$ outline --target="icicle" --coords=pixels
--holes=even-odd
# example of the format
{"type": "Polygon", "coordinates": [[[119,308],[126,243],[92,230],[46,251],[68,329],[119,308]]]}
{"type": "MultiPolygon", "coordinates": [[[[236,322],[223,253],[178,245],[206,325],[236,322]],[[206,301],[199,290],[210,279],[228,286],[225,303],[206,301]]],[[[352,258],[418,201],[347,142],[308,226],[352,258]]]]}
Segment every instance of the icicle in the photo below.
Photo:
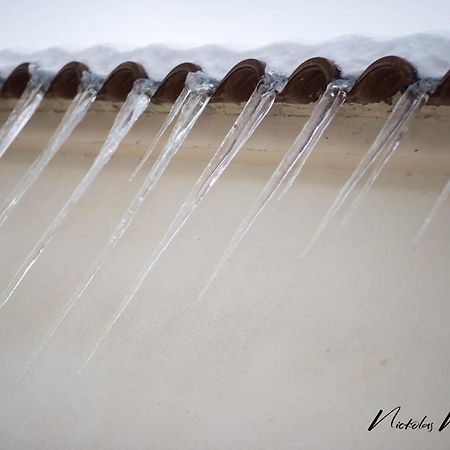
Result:
{"type": "Polygon", "coordinates": [[[1,294],[0,299],[0,309],[6,304],[20,283],[35,263],[57,230],[97,176],[110,159],[118,147],[133,125],[145,110],[149,102],[157,87],[156,83],[147,79],[142,79],[135,82],[133,88],[119,112],[108,136],[99,154],[89,170],[38,242],[8,285],[1,294]]]}
{"type": "Polygon", "coordinates": [[[443,206],[447,199],[450,193],[450,179],[444,187],[444,188],[430,211],[413,240],[413,245],[417,246],[430,225],[436,216],[443,206]]]}
{"type": "MultiPolygon", "coordinates": [[[[305,126],[301,131],[288,153],[297,146],[297,140],[301,139],[302,135],[308,137],[308,127],[313,127],[313,131],[315,131],[313,120],[319,109],[322,103],[326,114],[325,119],[329,120],[323,124],[323,130],[319,128],[317,138],[312,144],[308,142],[310,151],[308,152],[301,150],[300,156],[290,168],[283,178],[284,187],[278,185],[277,190],[280,189],[279,199],[280,201],[292,186],[302,171],[310,153],[327,127],[329,123],[334,117],[345,101],[347,94],[354,85],[354,80],[346,79],[333,81],[328,85],[326,90],[319,103],[312,113],[305,126]],[[328,113],[332,113],[332,117],[328,117],[328,113]],[[342,101],[338,101],[341,97],[342,101]],[[334,95],[337,95],[336,100],[334,95]],[[328,103],[331,106],[327,107],[328,103]]],[[[320,116],[315,119],[320,124],[320,116]]]]}
{"type": "Polygon", "coordinates": [[[180,111],[188,96],[190,92],[190,88],[188,86],[189,81],[191,78],[190,74],[188,74],[185,86],[173,105],[170,111],[157,134],[152,143],[146,151],[133,173],[130,177],[130,181],[134,178],[141,169],[153,152],[156,146],[167,129],[173,121],[180,111]]]}
{"type": "MultiPolygon", "coordinates": [[[[365,156],[360,162],[356,169],[341,190],[319,225],[310,242],[302,254],[302,257],[309,251],[325,229],[330,221],[340,209],[358,183],[382,153],[386,146],[390,144],[394,147],[398,137],[403,135],[404,128],[406,130],[415,114],[425,102],[428,95],[435,87],[435,82],[432,80],[422,80],[410,86],[402,95],[396,104],[392,112],[365,156]]],[[[382,170],[382,165],[378,172],[382,170]]]]}
{"type": "Polygon", "coordinates": [[[236,231],[205,286],[198,298],[199,302],[203,296],[253,224],[259,215],[279,188],[294,166],[298,164],[296,172],[292,180],[299,175],[306,161],[322,135],[345,101],[346,97],[354,82],[349,80],[338,80],[330,83],[308,120],[287,152],[257,199],[236,231]]]}
{"type": "Polygon", "coordinates": [[[278,92],[282,89],[286,82],[284,77],[268,74],[257,87],[234,124],[230,130],[216,153],[211,160],[180,209],[172,223],[155,250],[147,261],[130,289],[94,346],[84,365],[80,368],[80,372],[84,369],[108,335],[116,322],[125,310],[160,257],[188,219],[196,207],[215,183],[236,154],[240,150],[269,111],[278,92]]]}
{"type": "Polygon", "coordinates": [[[410,95],[415,96],[415,103],[405,115],[401,123],[390,139],[386,144],[380,154],[381,156],[375,166],[370,176],[364,186],[347,211],[342,221],[343,225],[347,223],[350,218],[365,198],[385,166],[398,147],[402,138],[408,131],[412,121],[416,118],[418,113],[427,102],[430,94],[438,85],[431,80],[422,80],[410,87],[410,95]]]}
{"type": "Polygon", "coordinates": [[[98,77],[86,71],[83,75],[80,88],[78,93],[73,100],[63,117],[57,129],[40,155],[27,171],[9,196],[6,200],[0,211],[0,226],[4,224],[13,211],[15,207],[33,184],[39,177],[51,160],[84,117],[96,97],[97,93],[101,86],[102,80],[98,77]]]}
{"type": "Polygon", "coordinates": [[[114,248],[129,226],[142,205],[145,199],[161,177],[173,157],[182,145],[190,131],[208,103],[217,83],[207,78],[201,72],[188,75],[189,94],[181,110],[180,115],[173,129],[167,142],[149,174],[132,202],[114,229],[111,235],[86,275],[66,304],[62,312],[51,326],[35,351],[27,362],[17,381],[24,376],[43,350],[60,325],[84,293],[114,248]]]}
{"type": "Polygon", "coordinates": [[[24,91],[13,110],[10,114],[7,120],[0,130],[0,158],[1,158],[29,120],[36,110],[41,102],[51,82],[51,75],[41,70],[34,64],[29,64],[30,79],[27,84],[24,91]]]}
{"type": "Polygon", "coordinates": [[[433,220],[441,209],[446,201],[450,193],[450,179],[446,184],[444,188],[433,206],[425,220],[414,238],[413,243],[414,246],[417,246],[433,220]]]}

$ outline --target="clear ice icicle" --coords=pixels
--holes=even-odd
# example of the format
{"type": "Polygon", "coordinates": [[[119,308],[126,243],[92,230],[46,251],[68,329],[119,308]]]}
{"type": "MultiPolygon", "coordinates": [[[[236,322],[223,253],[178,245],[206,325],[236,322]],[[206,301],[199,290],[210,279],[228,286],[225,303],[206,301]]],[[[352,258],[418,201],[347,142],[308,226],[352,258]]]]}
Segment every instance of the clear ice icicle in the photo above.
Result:
{"type": "Polygon", "coordinates": [[[352,80],[337,80],[330,83],[308,120],[287,152],[275,170],[270,179],[243,220],[230,241],[204,288],[198,298],[198,302],[203,296],[253,224],[259,215],[280,187],[287,176],[298,163],[295,178],[299,175],[306,161],[322,135],[345,101],[347,94],[354,84],[352,80]]]}
{"type": "Polygon", "coordinates": [[[78,372],[82,371],[93,357],[137,292],[145,279],[161,256],[189,218],[194,210],[223,172],[237,153],[245,144],[254,131],[269,111],[278,92],[282,89],[286,82],[286,78],[268,73],[259,84],[245,105],[243,110],[228,133],[217,151],[198,180],[158,245],[146,263],[128,292],[95,344],[87,359],[78,372]]]}
{"type": "Polygon", "coordinates": [[[27,84],[24,91],[10,115],[0,130],[0,159],[27,123],[38,107],[42,100],[51,82],[51,75],[48,73],[39,69],[36,65],[32,64],[28,66],[30,74],[30,79],[27,84]]]}
{"type": "Polygon", "coordinates": [[[183,107],[167,142],[142,186],[126,211],[116,226],[102,250],[98,254],[93,264],[73,294],[56,320],[49,329],[34,352],[29,359],[19,377],[18,381],[23,377],[38,357],[66,317],[82,296],[108,257],[135,217],[147,196],[157,183],[169,164],[172,158],[181,147],[187,136],[206,106],[215,88],[216,83],[208,79],[200,72],[196,72],[187,81],[190,90],[183,107]]]}
{"type": "Polygon", "coordinates": [[[51,160],[86,114],[90,106],[96,98],[97,93],[101,86],[101,79],[93,74],[86,71],[83,75],[80,88],[78,93],[73,100],[63,117],[58,127],[48,143],[37,159],[33,163],[6,200],[0,211],[0,226],[4,224],[13,211],[15,207],[33,184],[39,177],[51,160]]]}
{"type": "Polygon", "coordinates": [[[429,97],[436,85],[432,81],[426,80],[416,83],[410,87],[410,95],[414,96],[415,101],[408,112],[405,115],[403,119],[389,141],[385,145],[371,173],[364,186],[361,190],[348,209],[341,223],[345,225],[362,202],[378,178],[385,166],[397,149],[403,136],[408,132],[412,121],[416,118],[418,113],[427,102],[429,97]]]}
{"type": "Polygon", "coordinates": [[[309,152],[300,148],[300,158],[296,159],[284,176],[282,182],[284,186],[277,186],[277,190],[280,189],[279,199],[281,199],[290,189],[302,171],[308,157],[323,132],[327,127],[329,123],[334,117],[345,101],[347,94],[354,85],[354,80],[345,79],[333,81],[327,86],[327,90],[321,98],[319,103],[312,113],[312,116],[310,117],[286,156],[297,146],[298,147],[297,141],[301,139],[302,135],[309,137],[308,128],[312,127],[315,132],[314,123],[320,123],[320,116],[315,117],[323,109],[322,115],[325,115],[324,119],[328,120],[324,125],[322,130],[318,130],[320,134],[317,135],[313,134],[316,139],[313,143],[306,142],[305,146],[309,147],[309,152]],[[328,117],[330,113],[333,117],[328,117]]]}
{"type": "Polygon", "coordinates": [[[450,193],[450,181],[449,179],[444,188],[433,206],[425,220],[414,238],[413,243],[414,246],[417,246],[433,220],[441,209],[446,201],[450,193]]]}
{"type": "Polygon", "coordinates": [[[180,111],[188,96],[190,92],[189,84],[189,80],[192,79],[191,74],[188,74],[185,85],[182,91],[171,108],[171,109],[154,139],[152,143],[146,151],[130,178],[131,181],[137,174],[141,169],[153,152],[156,146],[167,129],[173,121],[180,111]]]}
{"type": "Polygon", "coordinates": [[[91,167],[55,218],[26,259],[2,293],[0,297],[0,309],[8,302],[20,283],[35,263],[57,230],[84,194],[99,173],[108,162],[118,147],[133,125],[145,110],[149,102],[157,87],[157,84],[151,80],[145,79],[140,79],[135,82],[133,88],[118,114],[106,140],[103,146],[91,167]]]}
{"type": "Polygon", "coordinates": [[[408,87],[408,88],[401,96],[367,153],[360,162],[355,170],[340,191],[319,225],[310,242],[302,253],[303,257],[311,248],[324,231],[331,220],[340,209],[358,183],[386,148],[387,144],[395,145],[396,139],[402,133],[403,127],[408,126],[411,119],[414,115],[412,112],[419,109],[424,104],[423,97],[428,95],[434,89],[436,84],[434,80],[422,80],[408,87]]]}

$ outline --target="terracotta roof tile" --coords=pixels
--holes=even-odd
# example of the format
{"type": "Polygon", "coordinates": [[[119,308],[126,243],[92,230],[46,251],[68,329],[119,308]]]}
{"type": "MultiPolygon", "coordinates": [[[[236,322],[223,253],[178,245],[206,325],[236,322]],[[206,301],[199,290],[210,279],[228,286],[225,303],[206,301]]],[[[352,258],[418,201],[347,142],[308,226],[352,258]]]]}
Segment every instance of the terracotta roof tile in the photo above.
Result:
{"type": "Polygon", "coordinates": [[[152,98],[152,103],[173,103],[180,94],[184,86],[186,77],[191,72],[196,72],[201,70],[200,66],[190,63],[181,63],[170,71],[163,80],[158,88],[152,98]]]}
{"type": "Polygon", "coordinates": [[[408,61],[396,56],[386,56],[376,61],[366,68],[356,82],[352,90],[350,91],[348,101],[358,103],[375,103],[383,101],[388,101],[396,94],[405,90],[408,85],[417,81],[416,71],[408,61]]]}
{"type": "Polygon", "coordinates": [[[59,70],[53,79],[47,92],[47,95],[60,98],[71,99],[77,94],[78,88],[82,78],[83,72],[89,70],[85,64],[75,61],[67,64],[59,70]]]}
{"type": "Polygon", "coordinates": [[[263,76],[265,72],[265,64],[257,59],[246,59],[234,66],[225,76],[219,85],[215,93],[210,100],[213,102],[221,102],[240,103],[248,100],[256,86],[263,76]]]}
{"type": "Polygon", "coordinates": [[[125,100],[128,94],[131,90],[134,82],[138,79],[147,78],[147,73],[141,64],[129,61],[121,64],[114,69],[107,77],[102,87],[99,92],[97,97],[99,100],[112,101],[116,101],[120,102],[125,100]]]}
{"type": "Polygon", "coordinates": [[[30,63],[22,63],[13,70],[6,79],[1,88],[1,97],[6,98],[19,98],[24,90],[30,78],[30,73],[28,67],[30,63]]]}
{"type": "Polygon", "coordinates": [[[285,87],[278,97],[277,101],[288,103],[292,103],[305,104],[316,101],[325,90],[328,83],[340,77],[340,71],[337,66],[326,58],[316,57],[308,60],[299,65],[295,71],[291,74],[285,87]]]}

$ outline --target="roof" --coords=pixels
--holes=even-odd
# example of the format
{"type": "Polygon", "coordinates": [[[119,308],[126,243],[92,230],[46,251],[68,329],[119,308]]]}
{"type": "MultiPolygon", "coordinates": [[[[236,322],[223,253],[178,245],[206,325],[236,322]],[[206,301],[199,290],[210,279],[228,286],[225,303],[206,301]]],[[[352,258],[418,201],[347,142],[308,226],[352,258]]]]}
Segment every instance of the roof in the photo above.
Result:
{"type": "MultiPolygon", "coordinates": [[[[393,96],[405,90],[409,85],[417,80],[417,73],[413,65],[406,60],[397,56],[386,56],[375,61],[366,68],[358,78],[350,93],[347,101],[351,103],[367,103],[390,102],[393,96]]],[[[336,64],[328,59],[321,57],[315,57],[302,62],[290,75],[286,86],[277,98],[278,102],[297,104],[306,104],[316,101],[323,92],[330,81],[340,78],[341,74],[336,64]]],[[[265,72],[265,63],[256,59],[246,59],[235,65],[221,81],[211,101],[216,102],[241,103],[248,99],[265,72]]],[[[135,80],[148,77],[142,64],[127,60],[115,68],[107,77],[98,95],[98,99],[104,101],[124,101],[135,80]]],[[[83,72],[89,69],[85,63],[74,61],[63,66],[54,76],[46,95],[50,97],[72,99],[76,94],[83,72]]],[[[187,62],[176,66],[166,75],[152,99],[153,103],[173,103],[180,93],[188,73],[201,70],[200,66],[187,62]]],[[[4,98],[19,98],[30,78],[28,67],[29,63],[25,62],[17,67],[8,75],[1,88],[0,96],[4,98]]],[[[428,104],[437,105],[450,105],[450,69],[440,81],[437,89],[430,97],[428,104]]]]}

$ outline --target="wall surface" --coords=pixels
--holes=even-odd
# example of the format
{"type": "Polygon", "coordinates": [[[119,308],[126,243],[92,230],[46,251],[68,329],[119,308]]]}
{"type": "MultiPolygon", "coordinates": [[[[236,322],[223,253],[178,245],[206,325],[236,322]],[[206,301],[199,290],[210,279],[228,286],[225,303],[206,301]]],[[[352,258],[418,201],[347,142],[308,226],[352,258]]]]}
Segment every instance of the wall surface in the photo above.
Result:
{"type": "MultiPolygon", "coordinates": [[[[236,116],[240,108],[220,105],[209,108],[146,202],[139,215],[87,292],[68,316],[37,362],[18,384],[14,383],[24,364],[89,267],[119,217],[139,187],[154,158],[131,183],[127,179],[164,118],[164,108],[152,108],[141,119],[58,233],[0,314],[0,449],[236,449],[340,449],[449,449],[450,427],[441,432],[437,430],[450,409],[449,305],[450,221],[448,202],[416,249],[412,245],[412,239],[450,175],[449,118],[447,109],[425,109],[365,201],[346,226],[338,230],[339,219],[305,257],[300,256],[331,202],[379,131],[389,111],[390,106],[346,107],[331,125],[292,190],[279,201],[272,201],[200,302],[198,296],[230,238],[312,109],[277,106],[210,192],[152,272],[93,360],[80,375],[77,371],[143,265],[236,116]],[[434,422],[434,430],[395,430],[387,419],[370,432],[366,430],[380,409],[386,412],[401,405],[396,421],[422,420],[434,422]]],[[[115,116],[114,108],[100,105],[92,110],[0,231],[0,285],[5,286],[92,162],[115,116]]],[[[4,199],[45,144],[61,117],[66,105],[46,102],[0,162],[0,200],[4,199]]],[[[4,121],[9,108],[0,111],[0,122],[4,121]]]]}

